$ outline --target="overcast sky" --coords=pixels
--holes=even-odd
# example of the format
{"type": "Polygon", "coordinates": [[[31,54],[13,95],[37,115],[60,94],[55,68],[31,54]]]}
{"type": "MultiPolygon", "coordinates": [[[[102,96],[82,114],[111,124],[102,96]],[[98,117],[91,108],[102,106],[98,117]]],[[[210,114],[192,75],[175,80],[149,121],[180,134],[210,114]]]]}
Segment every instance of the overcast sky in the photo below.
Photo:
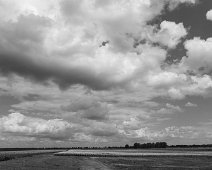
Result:
{"type": "Polygon", "coordinates": [[[87,146],[116,146],[138,142],[142,143],[147,142],[165,141],[169,144],[203,144],[212,143],[212,6],[212,0],[0,0],[0,147],[87,146]]]}

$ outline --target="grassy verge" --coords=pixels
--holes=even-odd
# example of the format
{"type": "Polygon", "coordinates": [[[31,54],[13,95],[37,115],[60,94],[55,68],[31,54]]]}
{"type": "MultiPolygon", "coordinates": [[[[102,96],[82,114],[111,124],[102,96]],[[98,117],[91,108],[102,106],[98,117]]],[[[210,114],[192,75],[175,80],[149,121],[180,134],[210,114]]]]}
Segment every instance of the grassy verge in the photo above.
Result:
{"type": "Polygon", "coordinates": [[[34,150],[32,151],[14,151],[0,152],[0,161],[7,161],[13,159],[21,158],[22,157],[30,157],[30,156],[43,154],[54,153],[60,152],[62,150],[47,150],[49,151],[44,150],[38,151],[40,150],[34,150]]]}

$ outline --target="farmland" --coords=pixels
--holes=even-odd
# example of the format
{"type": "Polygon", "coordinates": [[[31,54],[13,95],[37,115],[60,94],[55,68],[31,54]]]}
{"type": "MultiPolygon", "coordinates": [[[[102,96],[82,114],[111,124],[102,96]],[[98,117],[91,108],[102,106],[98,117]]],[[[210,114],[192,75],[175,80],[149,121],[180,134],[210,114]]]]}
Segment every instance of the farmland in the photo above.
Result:
{"type": "Polygon", "coordinates": [[[6,161],[19,158],[32,156],[34,155],[38,155],[50,153],[53,153],[61,151],[62,150],[27,150],[23,151],[0,151],[0,161],[6,161]]]}
{"type": "Polygon", "coordinates": [[[212,152],[210,148],[208,150],[199,148],[194,150],[190,149],[149,149],[143,150],[139,149],[117,150],[111,150],[107,149],[103,150],[70,150],[66,151],[52,150],[21,151],[0,152],[1,158],[4,156],[11,157],[13,159],[2,159],[0,162],[0,169],[5,170],[23,170],[50,169],[54,170],[59,169],[67,170],[69,169],[73,170],[77,169],[86,170],[92,169],[113,170],[126,170],[133,169],[131,170],[150,169],[159,169],[163,170],[170,169],[212,169],[212,152]]]}

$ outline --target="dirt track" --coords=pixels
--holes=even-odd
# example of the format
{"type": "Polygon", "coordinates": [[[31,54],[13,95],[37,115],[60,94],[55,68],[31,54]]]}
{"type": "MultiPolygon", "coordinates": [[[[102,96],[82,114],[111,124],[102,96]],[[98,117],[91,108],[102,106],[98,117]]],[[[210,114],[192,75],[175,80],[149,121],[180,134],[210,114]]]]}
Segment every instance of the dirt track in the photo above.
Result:
{"type": "Polygon", "coordinates": [[[44,155],[36,155],[29,157],[20,158],[11,160],[5,161],[0,162],[0,169],[3,170],[96,170],[94,169],[103,170],[108,170],[112,169],[110,168],[99,161],[92,158],[82,157],[67,157],[55,156],[52,154],[46,154],[44,155]]]}

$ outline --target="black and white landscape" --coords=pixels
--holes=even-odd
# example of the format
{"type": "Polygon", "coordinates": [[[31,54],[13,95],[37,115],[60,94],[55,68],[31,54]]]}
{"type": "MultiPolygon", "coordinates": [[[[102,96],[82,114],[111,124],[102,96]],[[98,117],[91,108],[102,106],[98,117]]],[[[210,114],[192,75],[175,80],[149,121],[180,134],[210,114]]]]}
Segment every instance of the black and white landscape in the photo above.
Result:
{"type": "Polygon", "coordinates": [[[131,146],[135,143],[144,143],[165,142],[169,145],[194,145],[212,144],[212,6],[212,0],[0,0],[0,148],[71,148],[84,147],[88,148],[121,147],[127,144],[131,146]]]}

